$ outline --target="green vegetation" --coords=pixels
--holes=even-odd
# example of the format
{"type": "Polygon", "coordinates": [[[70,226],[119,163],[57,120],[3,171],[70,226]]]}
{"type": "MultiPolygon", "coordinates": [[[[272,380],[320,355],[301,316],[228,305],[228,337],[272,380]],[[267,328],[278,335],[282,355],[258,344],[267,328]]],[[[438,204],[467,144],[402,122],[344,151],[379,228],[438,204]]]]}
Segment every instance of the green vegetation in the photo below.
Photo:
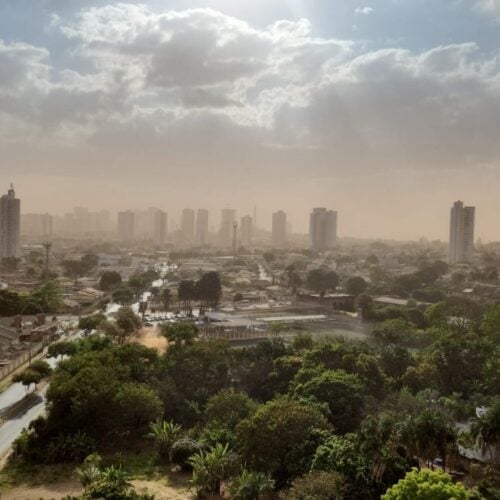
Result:
{"type": "Polygon", "coordinates": [[[8,290],[0,290],[0,316],[30,315],[41,313],[55,313],[59,311],[62,303],[62,292],[59,286],[55,282],[49,281],[41,285],[29,294],[22,294],[8,290]]]}
{"type": "MultiPolygon", "coordinates": [[[[55,370],[47,395],[47,417],[37,419],[16,442],[16,463],[82,463],[90,454],[112,452],[123,454],[148,446],[157,464],[176,466],[192,474],[192,485],[200,497],[222,492],[234,499],[266,499],[272,489],[291,499],[339,499],[360,500],[380,498],[451,498],[442,495],[454,493],[457,498],[488,498],[498,485],[484,467],[473,489],[455,483],[443,472],[411,469],[432,466],[437,457],[446,472],[457,466],[459,436],[456,423],[470,418],[474,423],[469,439],[483,446],[498,448],[500,405],[498,401],[498,332],[500,328],[500,304],[478,309],[467,301],[451,299],[429,306],[423,313],[426,326],[418,326],[405,315],[378,323],[371,343],[335,339],[315,344],[310,336],[298,336],[290,346],[278,338],[250,347],[233,349],[223,341],[199,341],[192,323],[176,323],[163,329],[171,345],[165,354],[126,341],[138,327],[137,317],[126,307],[118,316],[116,324],[101,323],[99,327],[107,336],[92,335],[75,343],[73,351],[67,351],[64,342],[51,354],[68,355],[55,370]],[[489,408],[482,418],[475,418],[474,410],[479,404],[489,408]],[[449,311],[461,314],[456,321],[446,321],[449,311]]],[[[115,462],[111,471],[88,460],[87,481],[97,492],[110,487],[131,495],[126,477],[115,462]]]]}

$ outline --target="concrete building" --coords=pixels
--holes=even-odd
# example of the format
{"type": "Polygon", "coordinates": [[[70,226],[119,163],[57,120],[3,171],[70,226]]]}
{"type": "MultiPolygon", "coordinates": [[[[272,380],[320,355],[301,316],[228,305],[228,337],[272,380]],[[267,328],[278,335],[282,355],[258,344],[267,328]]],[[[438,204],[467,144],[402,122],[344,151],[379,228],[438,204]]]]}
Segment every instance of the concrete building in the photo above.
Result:
{"type": "Polygon", "coordinates": [[[53,233],[53,217],[48,214],[40,214],[30,213],[30,214],[21,214],[21,236],[28,238],[33,238],[42,241],[51,240],[53,233]]]}
{"type": "Polygon", "coordinates": [[[474,246],[475,207],[464,207],[463,201],[456,201],[451,209],[450,218],[449,260],[450,263],[465,262],[469,262],[472,257],[474,246]]]}
{"type": "Polygon", "coordinates": [[[129,210],[127,211],[119,212],[117,221],[118,223],[118,236],[121,241],[132,241],[135,237],[135,215],[133,211],[129,210]]]}
{"type": "Polygon", "coordinates": [[[168,215],[163,211],[159,210],[155,213],[154,220],[154,240],[155,244],[161,246],[165,245],[167,238],[167,231],[168,215]]]}
{"type": "Polygon", "coordinates": [[[273,246],[277,247],[281,247],[286,245],[287,239],[287,217],[285,211],[280,210],[272,214],[272,242],[273,246]]]}
{"type": "Polygon", "coordinates": [[[181,236],[182,244],[186,245],[190,245],[194,243],[195,227],[195,213],[193,209],[186,208],[182,211],[181,220],[181,236]]]}
{"type": "Polygon", "coordinates": [[[222,209],[221,216],[221,223],[219,233],[219,245],[223,247],[231,247],[233,243],[234,226],[236,221],[236,211],[233,209],[222,209]]]}
{"type": "Polygon", "coordinates": [[[310,227],[309,232],[311,249],[321,251],[329,249],[334,247],[336,243],[337,233],[337,212],[332,210],[328,210],[325,208],[314,208],[310,216],[310,227]]]}
{"type": "Polygon", "coordinates": [[[205,209],[198,209],[196,217],[196,233],[195,240],[197,245],[202,246],[207,245],[208,241],[209,223],[209,211],[205,209]]]}
{"type": "Polygon", "coordinates": [[[20,224],[21,220],[20,211],[20,199],[15,197],[14,187],[12,185],[8,192],[0,198],[0,259],[14,257],[19,257],[20,251],[20,224]]]}
{"type": "Polygon", "coordinates": [[[241,242],[242,246],[248,249],[252,247],[253,223],[254,222],[252,217],[248,215],[245,216],[240,219],[240,230],[241,242]]]}

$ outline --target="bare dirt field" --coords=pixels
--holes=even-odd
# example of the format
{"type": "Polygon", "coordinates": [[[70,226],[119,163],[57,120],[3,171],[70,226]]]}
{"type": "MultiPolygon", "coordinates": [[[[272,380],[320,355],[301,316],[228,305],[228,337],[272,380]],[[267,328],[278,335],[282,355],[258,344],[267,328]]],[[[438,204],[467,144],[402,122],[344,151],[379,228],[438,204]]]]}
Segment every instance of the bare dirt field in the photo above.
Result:
{"type": "Polygon", "coordinates": [[[167,342],[166,338],[161,335],[161,331],[159,326],[156,325],[151,327],[144,327],[140,330],[139,335],[134,341],[143,345],[149,348],[153,348],[157,349],[161,353],[165,353],[167,346],[167,342]]]}
{"type": "MultiPolygon", "coordinates": [[[[17,486],[6,491],[0,492],[0,500],[59,500],[64,498],[69,495],[76,496],[82,494],[82,489],[78,481],[64,480],[64,481],[38,486],[17,486]]],[[[165,484],[161,481],[141,480],[133,480],[132,483],[138,492],[152,494],[155,496],[155,500],[191,500],[196,497],[193,492],[188,492],[186,488],[174,488],[165,484]]]]}

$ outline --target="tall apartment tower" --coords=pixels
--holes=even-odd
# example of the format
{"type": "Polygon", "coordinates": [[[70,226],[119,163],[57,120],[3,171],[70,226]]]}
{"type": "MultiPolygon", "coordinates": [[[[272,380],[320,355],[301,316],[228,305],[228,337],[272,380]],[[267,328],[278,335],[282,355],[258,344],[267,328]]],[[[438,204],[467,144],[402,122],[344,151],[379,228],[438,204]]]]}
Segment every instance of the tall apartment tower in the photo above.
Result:
{"type": "Polygon", "coordinates": [[[195,213],[193,209],[186,208],[182,211],[180,228],[181,230],[181,236],[182,244],[187,245],[191,245],[194,241],[195,227],[195,213]]]}
{"type": "Polygon", "coordinates": [[[46,214],[29,213],[31,214],[21,214],[21,235],[30,238],[36,238],[40,240],[49,240],[52,238],[53,230],[53,216],[46,214]]]}
{"type": "Polygon", "coordinates": [[[251,216],[247,215],[242,217],[240,221],[240,231],[241,243],[243,247],[247,248],[251,248],[252,244],[252,240],[253,226],[254,222],[251,216]]]}
{"type": "Polygon", "coordinates": [[[456,201],[451,209],[450,220],[449,258],[449,263],[466,262],[470,261],[473,253],[474,245],[474,234],[475,212],[475,207],[464,207],[463,201],[456,201]]]}
{"type": "Polygon", "coordinates": [[[272,214],[272,242],[273,246],[277,247],[281,247],[285,245],[287,240],[287,217],[285,211],[280,210],[272,214]]]}
{"type": "Polygon", "coordinates": [[[221,223],[219,233],[219,242],[220,246],[225,247],[231,247],[233,242],[234,226],[236,219],[236,211],[233,209],[222,209],[221,216],[221,223]]]}
{"type": "Polygon", "coordinates": [[[157,210],[154,216],[154,240],[155,244],[161,246],[165,245],[167,238],[167,226],[168,218],[167,213],[161,210],[157,210]]]}
{"type": "Polygon", "coordinates": [[[195,240],[197,245],[202,246],[206,245],[208,242],[209,220],[209,211],[205,209],[198,209],[196,217],[196,235],[195,240]]]}
{"type": "Polygon", "coordinates": [[[334,247],[336,243],[337,233],[337,212],[332,210],[328,210],[325,208],[314,208],[310,216],[310,227],[309,231],[311,248],[318,251],[323,251],[334,247]]]}
{"type": "Polygon", "coordinates": [[[0,197],[0,259],[14,257],[18,257],[20,252],[20,223],[21,219],[20,210],[20,199],[16,198],[13,184],[7,194],[0,197]]]}
{"type": "Polygon", "coordinates": [[[135,213],[129,209],[128,211],[120,212],[119,211],[117,221],[118,231],[118,235],[120,240],[126,242],[132,241],[135,237],[135,230],[136,232],[135,223],[135,213]]]}

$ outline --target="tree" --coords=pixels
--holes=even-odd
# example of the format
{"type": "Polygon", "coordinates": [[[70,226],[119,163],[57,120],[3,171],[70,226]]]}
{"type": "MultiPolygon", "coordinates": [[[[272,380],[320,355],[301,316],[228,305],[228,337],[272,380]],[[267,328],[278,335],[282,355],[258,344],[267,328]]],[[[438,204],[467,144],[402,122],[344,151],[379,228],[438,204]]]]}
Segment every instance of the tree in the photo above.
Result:
{"type": "Polygon", "coordinates": [[[29,368],[31,370],[37,372],[41,375],[41,379],[47,377],[52,373],[52,369],[48,362],[42,359],[40,359],[32,362],[29,368]]]}
{"type": "Polygon", "coordinates": [[[130,288],[125,286],[121,286],[121,287],[113,291],[112,296],[112,300],[116,303],[123,305],[126,304],[131,303],[134,298],[134,293],[130,288]]]}
{"type": "Polygon", "coordinates": [[[374,494],[374,486],[372,478],[371,466],[366,459],[365,455],[360,452],[357,440],[356,435],[352,434],[347,434],[344,436],[333,435],[323,441],[315,452],[311,468],[312,471],[322,471],[336,474],[344,479],[345,494],[343,498],[364,500],[366,498],[377,498],[374,494]]]}
{"type": "Polygon", "coordinates": [[[277,487],[283,487],[292,479],[305,473],[309,470],[314,453],[321,439],[321,431],[326,430],[328,426],[325,418],[316,408],[284,398],[280,398],[269,402],[263,405],[251,416],[239,424],[236,430],[243,458],[250,467],[258,471],[270,474],[276,482],[277,487]]]}
{"type": "Polygon", "coordinates": [[[224,389],[213,396],[207,402],[204,413],[205,422],[222,426],[234,431],[239,422],[248,417],[255,412],[257,405],[246,393],[233,391],[228,389],[224,389]]]}
{"type": "Polygon", "coordinates": [[[163,303],[164,311],[168,311],[172,298],[171,290],[168,288],[164,288],[161,293],[161,298],[163,303]]]}
{"type": "Polygon", "coordinates": [[[77,352],[77,345],[75,342],[65,341],[61,341],[49,345],[48,350],[48,358],[54,357],[65,356],[71,356],[77,352]]]}
{"type": "Polygon", "coordinates": [[[407,473],[404,479],[402,479],[396,484],[389,488],[386,493],[382,496],[382,500],[448,500],[452,499],[457,500],[466,500],[470,498],[468,490],[460,483],[453,483],[451,476],[442,471],[425,469],[420,470],[415,469],[407,473]]]}
{"type": "Polygon", "coordinates": [[[36,371],[29,368],[22,372],[13,376],[11,380],[15,383],[20,383],[25,386],[27,392],[32,384],[36,385],[35,386],[35,391],[37,385],[43,377],[41,373],[36,371]]]}
{"type": "Polygon", "coordinates": [[[133,311],[130,307],[121,307],[117,314],[116,321],[117,326],[121,329],[125,337],[131,336],[137,332],[141,327],[141,322],[139,318],[133,311]]]}
{"type": "Polygon", "coordinates": [[[163,411],[163,405],[156,392],[146,385],[133,382],[123,383],[114,399],[118,409],[117,416],[122,423],[123,428],[132,429],[139,429],[149,422],[159,417],[163,411]]]}
{"type": "Polygon", "coordinates": [[[204,274],[200,280],[196,284],[196,298],[200,300],[202,308],[203,309],[207,306],[214,310],[218,305],[222,296],[222,286],[219,274],[216,272],[209,272],[204,274]]]}
{"type": "Polygon", "coordinates": [[[100,323],[106,320],[106,317],[102,314],[94,314],[89,316],[84,316],[79,319],[78,328],[82,330],[88,334],[97,329],[100,323]]]}
{"type": "Polygon", "coordinates": [[[193,469],[192,484],[196,489],[199,495],[204,495],[208,494],[215,495],[220,495],[222,481],[228,478],[230,474],[231,465],[231,458],[228,445],[217,444],[208,451],[203,451],[192,456],[189,461],[193,469]]]}
{"type": "Polygon", "coordinates": [[[323,297],[328,290],[335,290],[338,284],[338,275],[333,271],[321,268],[311,270],[308,274],[306,281],[306,285],[308,288],[317,292],[323,297]]]}
{"type": "Polygon", "coordinates": [[[472,435],[478,439],[484,451],[490,447],[492,448],[494,457],[497,462],[500,460],[500,397],[495,399],[492,406],[486,411],[485,415],[477,419],[472,428],[472,435]]]}
{"type": "Polygon", "coordinates": [[[276,257],[274,253],[272,252],[264,252],[263,255],[263,257],[267,265],[269,265],[274,261],[276,257]]]}
{"type": "Polygon", "coordinates": [[[406,447],[410,454],[424,460],[429,464],[437,457],[443,458],[443,466],[445,469],[448,455],[455,454],[457,437],[456,430],[453,423],[447,416],[435,410],[426,409],[415,416],[408,417],[401,427],[401,441],[406,447]]]}
{"type": "Polygon", "coordinates": [[[172,447],[181,432],[182,428],[180,425],[176,424],[172,421],[158,420],[158,421],[150,423],[150,430],[148,437],[154,440],[156,445],[158,454],[161,459],[165,461],[169,460],[172,447]]]}
{"type": "Polygon", "coordinates": [[[191,314],[192,309],[191,302],[196,298],[195,291],[195,282],[191,280],[184,280],[179,283],[177,295],[178,297],[178,301],[183,304],[183,309],[186,314],[191,314]]]}
{"type": "Polygon", "coordinates": [[[172,324],[165,324],[162,328],[162,333],[167,339],[169,343],[173,343],[175,346],[180,347],[188,345],[191,345],[194,341],[198,334],[198,330],[196,326],[192,323],[186,321],[172,324]]]}
{"type": "Polygon", "coordinates": [[[413,359],[410,353],[406,348],[394,345],[395,344],[390,344],[383,347],[379,355],[380,366],[387,375],[393,378],[401,378],[413,363],[413,359]]]}
{"type": "Polygon", "coordinates": [[[297,479],[292,483],[292,487],[287,493],[288,500],[343,500],[345,498],[345,479],[341,474],[334,472],[315,471],[305,475],[297,479]]]}
{"type": "Polygon", "coordinates": [[[109,291],[118,288],[122,283],[122,277],[118,272],[114,271],[104,271],[101,275],[99,283],[99,288],[104,291],[109,291]]]}
{"type": "Polygon", "coordinates": [[[357,428],[362,417],[361,413],[363,406],[363,397],[364,387],[362,382],[358,375],[344,372],[344,370],[324,370],[309,380],[296,386],[294,393],[295,397],[305,400],[310,400],[314,402],[327,403],[329,411],[328,418],[338,433],[342,434],[353,431],[357,428]]]}
{"type": "Polygon", "coordinates": [[[356,276],[352,276],[347,280],[346,285],[346,289],[347,293],[353,295],[357,296],[361,294],[365,291],[367,287],[367,283],[362,277],[356,276]]]}
{"type": "Polygon", "coordinates": [[[58,311],[62,303],[62,291],[58,284],[52,281],[49,281],[37,288],[30,296],[30,300],[38,305],[42,312],[49,313],[59,312],[58,311]]]}

